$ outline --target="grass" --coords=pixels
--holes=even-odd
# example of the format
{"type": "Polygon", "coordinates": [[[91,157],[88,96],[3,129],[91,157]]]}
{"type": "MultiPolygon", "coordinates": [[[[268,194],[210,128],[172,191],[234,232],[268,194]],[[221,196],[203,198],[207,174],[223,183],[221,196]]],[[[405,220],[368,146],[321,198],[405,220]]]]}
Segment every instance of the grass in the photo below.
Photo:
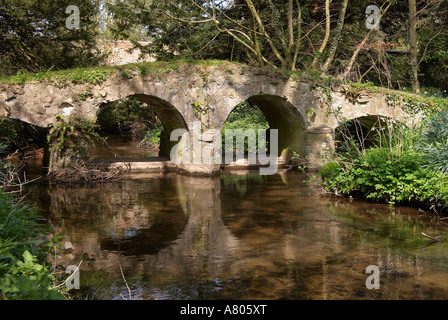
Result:
{"type": "Polygon", "coordinates": [[[446,148],[448,111],[434,113],[432,117],[421,123],[409,127],[389,119],[377,128],[373,128],[376,134],[367,139],[360,130],[360,125],[355,126],[355,133],[349,122],[346,128],[339,128],[337,139],[340,145],[336,150],[331,161],[325,164],[320,173],[324,190],[343,196],[357,198],[379,202],[386,202],[392,205],[410,205],[433,210],[444,215],[448,214],[448,162],[446,158],[446,148]]]}
{"type": "Polygon", "coordinates": [[[400,105],[407,111],[411,113],[430,113],[444,109],[448,106],[448,99],[445,92],[427,89],[423,89],[417,93],[411,92],[405,88],[401,90],[394,90],[368,83],[356,83],[344,81],[330,76],[326,76],[314,71],[301,72],[303,71],[287,72],[277,69],[252,67],[248,65],[222,60],[202,60],[186,59],[182,60],[147,62],[142,62],[131,64],[115,66],[100,66],[54,71],[47,71],[36,73],[25,73],[7,77],[0,77],[0,84],[18,84],[24,86],[25,83],[47,81],[54,83],[61,88],[71,84],[78,84],[82,83],[97,84],[103,82],[113,75],[120,74],[129,78],[135,75],[149,75],[159,78],[184,66],[221,67],[233,74],[232,66],[237,66],[243,74],[248,69],[259,75],[264,75],[273,79],[286,81],[290,79],[295,80],[306,79],[315,86],[339,92],[345,93],[348,98],[357,96],[361,93],[380,93],[385,95],[390,106],[400,105]]]}
{"type": "Polygon", "coordinates": [[[12,85],[15,84],[24,85],[25,83],[47,81],[64,85],[70,82],[74,84],[83,83],[97,83],[105,80],[114,74],[122,74],[126,76],[136,73],[143,75],[147,73],[159,74],[168,73],[179,68],[182,65],[193,65],[209,67],[210,66],[219,66],[228,64],[239,65],[236,63],[231,63],[227,61],[215,60],[175,60],[171,61],[143,62],[117,66],[99,66],[53,71],[45,71],[37,73],[24,73],[6,77],[4,76],[0,77],[0,83],[12,85]]]}

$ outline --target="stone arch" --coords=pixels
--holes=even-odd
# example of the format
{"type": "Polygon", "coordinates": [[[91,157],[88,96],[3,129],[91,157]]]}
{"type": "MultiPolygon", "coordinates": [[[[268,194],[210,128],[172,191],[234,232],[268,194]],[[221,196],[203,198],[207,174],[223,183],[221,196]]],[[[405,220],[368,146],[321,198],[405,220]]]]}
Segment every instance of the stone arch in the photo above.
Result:
{"type": "MultiPolygon", "coordinates": [[[[306,129],[307,125],[304,117],[299,110],[295,107],[285,98],[276,95],[264,94],[256,94],[247,98],[246,101],[258,107],[264,115],[271,129],[278,129],[278,145],[279,156],[285,161],[290,161],[294,151],[301,155],[305,155],[307,152],[307,138],[306,129]]],[[[236,104],[227,114],[225,121],[236,106],[236,104]]]]}
{"type": "MultiPolygon", "coordinates": [[[[170,139],[171,132],[177,129],[184,129],[188,130],[188,127],[182,115],[177,108],[167,101],[155,96],[146,94],[131,94],[125,98],[134,98],[148,105],[157,115],[161,121],[163,126],[163,131],[160,138],[160,149],[159,156],[165,158],[169,158],[171,149],[177,142],[171,142],[170,139]]],[[[97,116],[101,107],[101,105],[98,109],[97,116]]]]}
{"type": "Polygon", "coordinates": [[[389,117],[381,115],[363,115],[361,116],[352,118],[340,123],[335,129],[336,149],[345,141],[342,140],[351,137],[359,144],[359,148],[364,149],[374,146],[380,140],[379,132],[383,132],[389,128],[393,124],[400,122],[392,117],[389,117]]]}
{"type": "Polygon", "coordinates": [[[149,106],[153,108],[155,113],[157,114],[163,124],[164,130],[161,135],[160,150],[160,156],[163,157],[169,158],[171,150],[177,142],[170,141],[171,132],[177,129],[184,129],[188,130],[188,127],[186,123],[184,118],[177,108],[167,101],[164,100],[155,96],[144,94],[136,94],[131,96],[145,103],[149,106]]]}
{"type": "Polygon", "coordinates": [[[47,129],[26,121],[18,119],[0,115],[0,144],[5,146],[0,152],[9,153],[19,151],[17,155],[21,160],[32,160],[33,165],[45,167],[48,166],[48,156],[47,141],[46,137],[47,133],[47,129]]]}

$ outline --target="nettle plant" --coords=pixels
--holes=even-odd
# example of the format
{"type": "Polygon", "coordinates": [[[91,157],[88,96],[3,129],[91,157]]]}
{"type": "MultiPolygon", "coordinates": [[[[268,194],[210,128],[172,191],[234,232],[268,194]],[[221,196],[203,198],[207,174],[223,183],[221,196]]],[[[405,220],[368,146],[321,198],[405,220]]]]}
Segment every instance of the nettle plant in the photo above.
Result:
{"type": "Polygon", "coordinates": [[[95,122],[79,117],[70,117],[67,119],[62,115],[56,115],[56,123],[49,125],[50,130],[48,137],[48,142],[50,146],[50,150],[52,155],[50,161],[50,169],[54,164],[55,160],[59,162],[62,168],[68,165],[73,166],[79,164],[88,158],[88,149],[96,143],[96,142],[104,140],[96,130],[100,127],[95,122]]]}

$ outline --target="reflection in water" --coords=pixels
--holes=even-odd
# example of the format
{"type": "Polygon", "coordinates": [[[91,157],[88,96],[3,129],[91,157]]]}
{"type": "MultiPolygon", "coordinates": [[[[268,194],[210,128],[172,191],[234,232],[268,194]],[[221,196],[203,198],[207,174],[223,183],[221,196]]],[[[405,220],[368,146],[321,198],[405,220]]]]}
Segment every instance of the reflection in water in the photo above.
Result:
{"type": "Polygon", "coordinates": [[[446,243],[439,243],[426,247],[428,239],[422,237],[421,232],[442,235],[447,232],[439,225],[426,223],[416,217],[417,209],[406,208],[392,209],[386,206],[363,203],[351,203],[320,196],[304,182],[301,175],[290,173],[276,176],[242,175],[226,175],[216,178],[205,178],[170,175],[139,178],[108,184],[50,188],[42,185],[32,185],[30,196],[55,227],[58,234],[73,244],[74,250],[66,250],[56,262],[65,266],[82,262],[81,269],[81,290],[74,293],[76,298],[91,297],[109,299],[121,299],[121,294],[128,298],[128,290],[121,278],[121,267],[130,284],[132,298],[141,299],[428,299],[448,299],[448,283],[446,243]],[[366,290],[366,267],[377,264],[381,272],[381,286],[379,290],[366,290]]]}
{"type": "Polygon", "coordinates": [[[145,158],[158,157],[158,152],[153,148],[140,146],[140,143],[131,135],[125,135],[118,134],[106,136],[106,143],[98,143],[95,147],[90,150],[90,159],[103,159],[126,158],[141,159],[145,158]]]}

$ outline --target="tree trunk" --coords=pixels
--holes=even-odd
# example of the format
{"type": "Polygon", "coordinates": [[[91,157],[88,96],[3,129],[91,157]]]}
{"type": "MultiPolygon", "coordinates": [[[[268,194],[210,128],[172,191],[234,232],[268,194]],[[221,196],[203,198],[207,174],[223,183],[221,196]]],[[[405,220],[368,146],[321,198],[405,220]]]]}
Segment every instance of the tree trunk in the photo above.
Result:
{"type": "Polygon", "coordinates": [[[412,81],[412,85],[414,92],[420,89],[418,77],[418,61],[417,30],[417,23],[416,4],[416,0],[409,0],[410,30],[410,45],[411,63],[412,81]]]}
{"type": "Polygon", "coordinates": [[[319,58],[320,54],[322,54],[327,45],[329,39],[330,33],[330,4],[331,0],[326,0],[325,4],[326,20],[326,25],[325,36],[320,48],[318,51],[318,55],[316,55],[312,63],[311,68],[315,69],[317,62],[319,58]]]}
{"type": "Polygon", "coordinates": [[[302,14],[300,4],[298,0],[296,0],[296,5],[298,9],[297,24],[297,38],[295,46],[295,50],[292,63],[291,70],[291,71],[295,71],[300,47],[301,43],[302,27],[301,28],[302,20],[302,14]]]}
{"type": "Polygon", "coordinates": [[[285,69],[287,70],[291,70],[292,58],[292,52],[294,44],[294,40],[293,19],[293,0],[289,0],[289,8],[287,17],[288,19],[288,44],[285,61],[285,69]]]}
{"type": "MultiPolygon", "coordinates": [[[[359,54],[359,53],[366,43],[373,31],[377,29],[373,28],[369,30],[369,31],[366,35],[362,41],[356,48],[343,75],[341,77],[342,79],[346,79],[350,73],[355,62],[359,54]]],[[[377,22],[376,20],[376,23],[378,23],[391,6],[392,2],[389,2],[386,8],[382,11],[380,16],[377,22]]]]}
{"type": "Polygon", "coordinates": [[[329,55],[323,67],[322,73],[326,73],[330,67],[331,63],[332,63],[338,47],[342,34],[347,6],[348,6],[348,0],[344,0],[342,4],[342,5],[338,22],[336,29],[336,34],[334,39],[330,48],[329,55]]]}

